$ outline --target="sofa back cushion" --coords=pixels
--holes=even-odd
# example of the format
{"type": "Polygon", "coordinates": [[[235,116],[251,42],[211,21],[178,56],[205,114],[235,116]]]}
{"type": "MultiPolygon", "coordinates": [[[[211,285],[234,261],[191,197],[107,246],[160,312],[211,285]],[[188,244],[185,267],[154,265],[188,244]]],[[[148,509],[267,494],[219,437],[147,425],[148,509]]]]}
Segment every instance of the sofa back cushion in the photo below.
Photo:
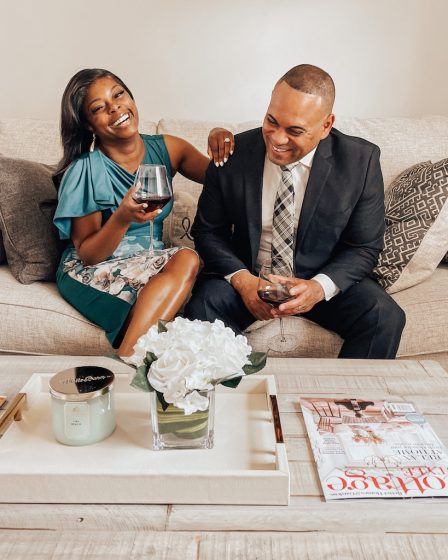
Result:
{"type": "Polygon", "coordinates": [[[54,280],[60,256],[60,243],[58,234],[52,222],[57,195],[52,179],[53,167],[30,161],[0,156],[0,227],[7,258],[13,276],[22,283],[28,284],[37,280],[54,280]]]}
{"type": "Polygon", "coordinates": [[[428,160],[436,162],[448,156],[448,116],[427,116],[420,118],[409,118],[399,117],[362,119],[356,118],[336,117],[335,125],[342,133],[361,137],[378,145],[381,150],[381,166],[384,178],[385,190],[389,189],[393,180],[404,170],[420,162],[428,160]]]}
{"type": "MultiPolygon", "coordinates": [[[[0,154],[7,157],[24,159],[46,164],[56,164],[60,159],[62,155],[62,150],[60,141],[59,126],[57,119],[51,120],[25,119],[9,119],[0,120],[0,154]]],[[[151,121],[140,121],[140,132],[148,134],[155,134],[156,130],[157,124],[151,121]]]]}

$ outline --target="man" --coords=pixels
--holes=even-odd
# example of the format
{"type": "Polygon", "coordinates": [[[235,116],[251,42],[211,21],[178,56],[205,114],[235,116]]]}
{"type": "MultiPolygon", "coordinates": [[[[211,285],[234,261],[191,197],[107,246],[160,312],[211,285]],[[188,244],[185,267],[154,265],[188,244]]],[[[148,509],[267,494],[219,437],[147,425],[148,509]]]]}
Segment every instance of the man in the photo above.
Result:
{"type": "Polygon", "coordinates": [[[395,358],[405,321],[404,312],[370,276],[383,246],[384,220],[384,194],[378,147],[362,139],[345,135],[333,128],[334,118],[332,111],[335,92],[333,81],[325,71],[312,65],[299,65],[287,72],[275,85],[262,128],[248,131],[235,136],[235,153],[224,168],[209,167],[192,231],[197,249],[205,264],[204,272],[185,311],[188,317],[212,321],[219,318],[239,333],[256,320],[299,314],[340,335],[344,339],[339,358],[395,358]],[[274,309],[257,297],[258,269],[268,258],[272,263],[289,264],[294,270],[293,286],[289,290],[292,299],[274,309]]]}

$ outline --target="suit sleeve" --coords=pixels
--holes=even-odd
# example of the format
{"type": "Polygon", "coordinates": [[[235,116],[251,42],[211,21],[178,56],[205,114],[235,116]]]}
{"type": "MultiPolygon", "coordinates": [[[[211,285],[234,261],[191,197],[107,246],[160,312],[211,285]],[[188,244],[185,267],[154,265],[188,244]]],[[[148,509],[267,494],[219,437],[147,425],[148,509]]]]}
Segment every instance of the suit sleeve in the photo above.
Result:
{"type": "Polygon", "coordinates": [[[384,187],[379,158],[380,154],[379,148],[375,147],[372,152],[367,169],[363,191],[352,213],[348,223],[342,234],[341,239],[331,259],[319,272],[328,275],[340,289],[344,291],[370,274],[377,263],[379,255],[383,247],[383,239],[385,226],[384,213],[384,187]]]}
{"type": "Polygon", "coordinates": [[[191,230],[195,243],[196,250],[205,263],[205,272],[215,274],[223,277],[242,269],[247,269],[246,264],[236,255],[232,243],[232,223],[226,210],[226,199],[232,196],[231,191],[232,187],[226,184],[224,176],[224,170],[216,168],[211,162],[207,171],[203,190],[199,198],[196,216],[191,230]],[[226,197],[222,195],[226,190],[226,197]]]}

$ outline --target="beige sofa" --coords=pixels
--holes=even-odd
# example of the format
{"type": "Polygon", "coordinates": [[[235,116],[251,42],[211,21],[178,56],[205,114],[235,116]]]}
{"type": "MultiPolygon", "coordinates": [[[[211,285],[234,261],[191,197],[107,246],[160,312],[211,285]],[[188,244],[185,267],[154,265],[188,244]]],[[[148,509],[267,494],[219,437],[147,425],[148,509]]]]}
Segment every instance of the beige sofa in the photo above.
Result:
{"type": "MultiPolygon", "coordinates": [[[[85,319],[60,297],[54,284],[50,282],[37,282],[24,286],[13,278],[6,263],[0,266],[0,352],[12,353],[95,355],[107,354],[112,351],[102,331],[85,319]]],[[[386,189],[394,177],[413,164],[427,160],[437,161],[448,156],[448,117],[429,116],[419,119],[397,118],[380,118],[370,119],[340,118],[335,125],[343,132],[363,137],[379,145],[382,152],[381,159],[386,189]]],[[[448,366],[448,266],[440,265],[427,281],[392,295],[407,313],[407,323],[399,350],[399,358],[433,358],[448,366]]],[[[20,119],[0,120],[0,155],[53,164],[59,159],[58,123],[52,122],[20,119]]],[[[192,244],[187,231],[194,216],[195,202],[202,187],[177,176],[174,182],[175,206],[172,214],[165,223],[164,235],[167,242],[177,244],[192,244]]],[[[286,328],[297,333],[298,348],[288,356],[309,357],[336,357],[341,344],[339,337],[302,318],[295,317],[286,319],[286,328]]],[[[141,122],[141,131],[148,133],[167,133],[184,137],[204,152],[209,128],[223,123],[162,119],[159,123],[141,122]]],[[[268,338],[278,332],[278,321],[255,322],[248,330],[248,338],[255,350],[266,350],[268,338]]],[[[236,133],[258,125],[258,123],[225,124],[236,133]]]]}

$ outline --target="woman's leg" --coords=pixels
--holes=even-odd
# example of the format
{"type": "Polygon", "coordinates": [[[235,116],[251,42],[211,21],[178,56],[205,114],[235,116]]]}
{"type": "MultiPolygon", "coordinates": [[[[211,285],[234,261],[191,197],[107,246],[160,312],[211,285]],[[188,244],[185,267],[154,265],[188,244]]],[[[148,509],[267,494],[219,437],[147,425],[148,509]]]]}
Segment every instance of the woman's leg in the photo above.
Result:
{"type": "Polygon", "coordinates": [[[132,355],[134,346],[138,338],[147,332],[152,325],[156,324],[159,319],[169,320],[173,319],[190,292],[196,278],[199,267],[199,258],[194,251],[187,249],[181,249],[170,259],[161,272],[152,277],[140,292],[136,302],[129,314],[126,331],[118,351],[118,355],[123,356],[132,355]]]}

